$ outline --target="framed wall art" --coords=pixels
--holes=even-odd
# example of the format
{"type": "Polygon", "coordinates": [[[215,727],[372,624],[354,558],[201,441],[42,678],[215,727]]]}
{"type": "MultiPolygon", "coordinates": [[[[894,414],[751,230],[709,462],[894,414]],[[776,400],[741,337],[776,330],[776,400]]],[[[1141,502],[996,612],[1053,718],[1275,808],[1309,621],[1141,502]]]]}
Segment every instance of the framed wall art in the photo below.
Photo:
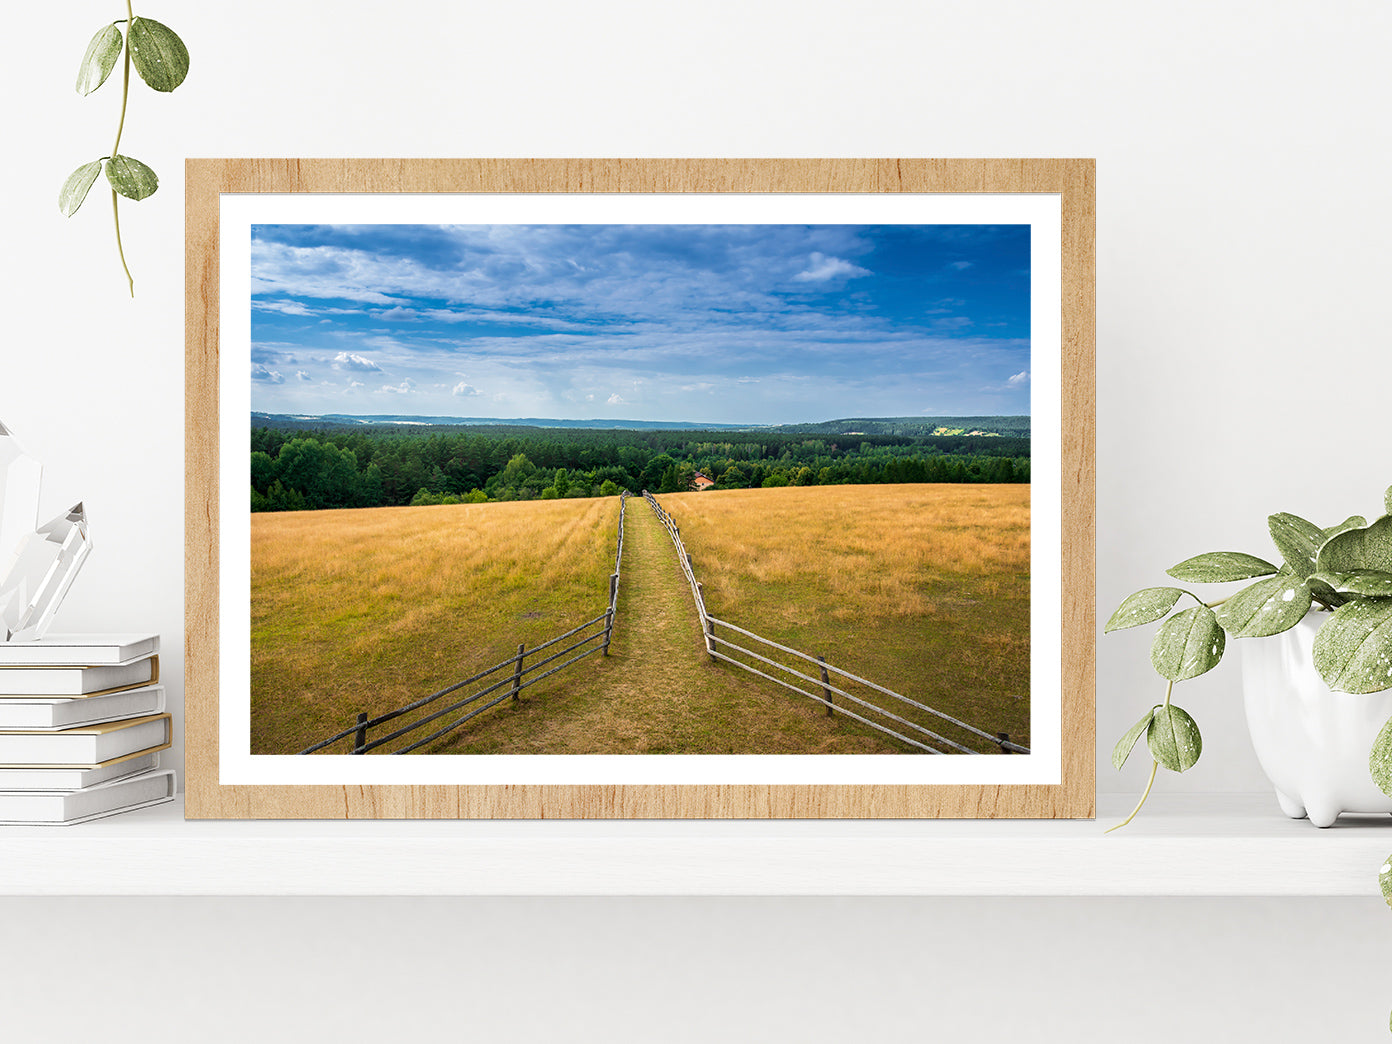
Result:
{"type": "Polygon", "coordinates": [[[1094,815],[1094,165],[1092,160],[380,160],[209,159],[187,161],[187,816],[194,818],[1072,818],[1094,815]]]}

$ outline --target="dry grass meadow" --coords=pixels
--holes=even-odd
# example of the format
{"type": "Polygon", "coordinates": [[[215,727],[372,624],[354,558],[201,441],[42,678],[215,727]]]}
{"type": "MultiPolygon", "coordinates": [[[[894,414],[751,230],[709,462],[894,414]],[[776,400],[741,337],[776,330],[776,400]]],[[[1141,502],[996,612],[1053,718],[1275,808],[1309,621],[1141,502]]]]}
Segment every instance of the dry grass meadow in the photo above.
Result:
{"type": "Polygon", "coordinates": [[[913,485],[786,487],[664,495],[659,499],[678,523],[712,615],[846,669],[991,732],[1008,732],[1014,741],[1029,744],[1030,489],[1028,485],[913,485]]]}
{"type": "MultiPolygon", "coordinates": [[[[349,726],[361,710],[375,716],[412,702],[568,630],[604,612],[617,535],[617,498],[252,515],[252,753],[294,753],[349,726]]],[[[678,522],[713,615],[840,666],[985,729],[1029,743],[1029,486],[903,485],[781,488],[661,496],[678,522]]],[[[470,722],[420,753],[714,753],[899,753],[911,749],[841,715],[829,718],[820,704],[705,656],[693,601],[666,533],[640,497],[628,503],[623,572],[611,655],[588,657],[470,722]]],[[[460,693],[461,697],[505,675],[501,673],[460,693]]]]}
{"type": "Polygon", "coordinates": [[[617,533],[619,501],[615,498],[491,504],[252,514],[251,521],[252,753],[293,753],[351,724],[360,710],[375,715],[399,707],[515,654],[518,642],[533,646],[605,611],[617,533]]]}

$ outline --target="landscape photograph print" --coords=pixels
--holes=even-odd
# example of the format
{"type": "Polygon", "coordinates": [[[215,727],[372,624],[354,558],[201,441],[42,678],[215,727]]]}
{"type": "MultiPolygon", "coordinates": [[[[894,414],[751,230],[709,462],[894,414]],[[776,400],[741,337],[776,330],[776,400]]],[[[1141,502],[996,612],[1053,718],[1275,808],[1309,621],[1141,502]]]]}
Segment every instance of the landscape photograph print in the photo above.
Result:
{"type": "Polygon", "coordinates": [[[264,755],[1028,755],[1031,718],[1031,227],[1027,224],[252,224],[250,229],[250,754],[264,755]]]}

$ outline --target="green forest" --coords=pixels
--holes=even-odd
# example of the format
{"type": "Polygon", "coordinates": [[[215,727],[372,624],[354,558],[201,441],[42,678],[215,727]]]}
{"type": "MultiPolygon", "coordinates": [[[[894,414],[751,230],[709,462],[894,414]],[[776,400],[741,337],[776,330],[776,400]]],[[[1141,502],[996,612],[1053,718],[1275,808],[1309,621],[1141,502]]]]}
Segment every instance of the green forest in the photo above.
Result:
{"type": "Polygon", "coordinates": [[[967,434],[940,435],[847,433],[824,435],[780,430],[644,430],[501,426],[325,426],[321,428],[252,427],[250,457],[251,511],[270,511],[460,503],[616,495],[620,491],[680,492],[690,489],[698,473],[714,481],[716,489],[880,483],[1020,483],[1030,481],[1029,437],[967,434]]]}

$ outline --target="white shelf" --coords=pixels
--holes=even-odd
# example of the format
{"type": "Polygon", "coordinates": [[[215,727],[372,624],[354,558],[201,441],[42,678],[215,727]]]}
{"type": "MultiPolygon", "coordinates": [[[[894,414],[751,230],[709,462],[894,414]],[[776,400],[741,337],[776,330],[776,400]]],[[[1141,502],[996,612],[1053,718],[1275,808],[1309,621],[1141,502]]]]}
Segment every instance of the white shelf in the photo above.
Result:
{"type": "Polygon", "coordinates": [[[1377,894],[1377,870],[1392,849],[1392,816],[1345,817],[1327,831],[1285,818],[1267,796],[1154,797],[1136,822],[1112,835],[1103,832],[1126,813],[1130,799],[1102,799],[1098,821],[829,821],[755,822],[536,821],[361,822],[267,821],[184,822],[182,801],[70,828],[0,827],[0,895],[631,895],[1368,896],[1377,894]]]}

